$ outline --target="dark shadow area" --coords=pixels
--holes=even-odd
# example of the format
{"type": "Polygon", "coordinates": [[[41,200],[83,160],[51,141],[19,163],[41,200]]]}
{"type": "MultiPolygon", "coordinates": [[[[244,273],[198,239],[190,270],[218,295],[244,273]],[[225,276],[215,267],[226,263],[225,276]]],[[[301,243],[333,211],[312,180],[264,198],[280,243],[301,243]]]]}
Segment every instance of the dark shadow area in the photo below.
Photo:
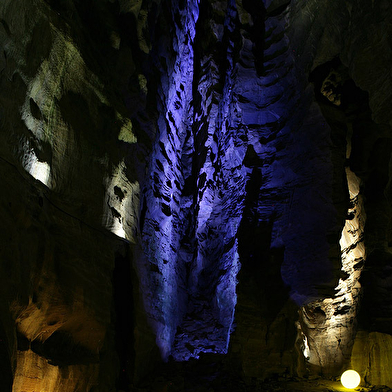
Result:
{"type": "Polygon", "coordinates": [[[12,390],[13,379],[13,375],[9,350],[8,345],[8,340],[3,326],[0,321],[0,392],[11,392],[12,390]]]}
{"type": "Polygon", "coordinates": [[[115,257],[115,266],[113,272],[113,285],[114,307],[115,344],[120,363],[120,372],[117,379],[116,387],[126,392],[130,390],[131,377],[133,373],[135,356],[134,347],[134,311],[131,273],[130,260],[127,247],[127,251],[125,255],[117,253],[115,257]]]}
{"type": "MultiPolygon", "coordinates": [[[[225,355],[213,354],[201,354],[198,360],[192,359],[186,362],[177,362],[173,361],[157,366],[152,374],[140,381],[137,386],[137,392],[150,392],[154,391],[171,392],[271,392],[338,392],[343,390],[342,386],[339,380],[324,379],[320,378],[310,379],[301,379],[297,377],[285,377],[273,376],[265,380],[262,380],[255,377],[245,377],[237,372],[233,371],[232,364],[227,360],[225,355]]],[[[392,390],[384,386],[365,388],[361,386],[361,391],[366,392],[390,392],[392,390]]]]}
{"type": "Polygon", "coordinates": [[[53,41],[52,33],[49,21],[43,19],[35,25],[32,33],[31,40],[26,47],[26,52],[25,57],[27,61],[25,68],[26,74],[30,77],[34,77],[37,72],[39,67],[43,61],[49,57],[51,49],[52,49],[53,41]]]}
{"type": "Polygon", "coordinates": [[[284,256],[284,249],[271,249],[271,238],[274,215],[273,208],[267,212],[260,192],[263,182],[261,170],[262,163],[250,144],[244,160],[245,165],[253,168],[246,185],[246,195],[243,215],[238,231],[238,250],[241,262],[241,269],[238,275],[239,282],[237,287],[240,304],[242,294],[253,299],[263,312],[263,316],[272,321],[289,297],[289,289],[285,286],[281,277],[281,267],[284,256]],[[268,219],[260,215],[271,215],[268,219]]]}
{"type": "Polygon", "coordinates": [[[90,350],[75,342],[70,334],[64,331],[56,330],[48,339],[43,342],[37,340],[31,341],[31,350],[37,354],[47,359],[48,359],[49,364],[60,367],[78,364],[99,363],[99,356],[92,352],[90,350]]]}
{"type": "Polygon", "coordinates": [[[252,49],[255,61],[255,67],[258,75],[262,76],[264,72],[264,56],[265,34],[265,24],[266,12],[263,0],[244,0],[243,5],[246,11],[248,11],[251,16],[253,20],[253,25],[250,30],[254,44],[253,49],[252,49]]]}
{"type": "Polygon", "coordinates": [[[377,249],[370,253],[367,258],[365,264],[365,268],[361,276],[361,282],[364,294],[360,311],[358,317],[358,321],[361,328],[371,332],[379,332],[392,335],[392,269],[392,254],[381,249],[377,249]]]}

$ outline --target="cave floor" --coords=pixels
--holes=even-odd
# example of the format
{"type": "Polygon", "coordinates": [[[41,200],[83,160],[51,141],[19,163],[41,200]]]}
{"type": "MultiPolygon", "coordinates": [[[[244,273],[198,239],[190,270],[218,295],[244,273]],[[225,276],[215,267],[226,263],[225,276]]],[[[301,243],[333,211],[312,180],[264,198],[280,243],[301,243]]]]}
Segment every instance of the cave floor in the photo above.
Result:
{"type": "Polygon", "coordinates": [[[147,377],[130,390],[140,392],[227,392],[300,392],[345,392],[349,391],[364,392],[392,392],[392,389],[385,386],[360,386],[355,389],[347,389],[342,386],[339,380],[335,379],[327,379],[319,377],[307,378],[309,379],[290,377],[273,377],[266,381],[262,381],[254,377],[244,377],[240,376],[238,370],[227,364],[222,356],[211,354],[213,355],[207,355],[202,359],[194,359],[184,362],[179,362],[171,361],[158,367],[147,377]]]}
{"type": "Polygon", "coordinates": [[[360,386],[354,389],[347,389],[343,387],[339,381],[321,379],[309,380],[279,380],[259,382],[256,380],[249,382],[239,380],[228,385],[224,383],[220,384],[220,379],[210,383],[199,383],[201,382],[192,383],[181,380],[180,382],[173,380],[168,380],[163,377],[155,380],[152,384],[139,387],[135,387],[132,391],[141,392],[169,392],[174,391],[178,392],[182,391],[191,392],[272,392],[344,392],[352,391],[361,392],[391,392],[392,390],[385,386],[374,386],[364,387],[360,386]]]}
{"type": "Polygon", "coordinates": [[[284,380],[278,380],[259,382],[256,380],[251,381],[237,380],[237,382],[233,382],[229,385],[217,379],[210,383],[202,382],[197,382],[193,383],[189,381],[181,380],[181,375],[175,380],[170,380],[163,377],[157,378],[149,385],[144,384],[143,386],[133,388],[132,391],[141,392],[178,392],[182,391],[191,392],[274,392],[344,392],[352,391],[361,392],[391,392],[392,390],[385,386],[374,386],[364,387],[360,386],[354,389],[347,389],[343,387],[339,381],[321,379],[307,380],[294,379],[284,380]]]}

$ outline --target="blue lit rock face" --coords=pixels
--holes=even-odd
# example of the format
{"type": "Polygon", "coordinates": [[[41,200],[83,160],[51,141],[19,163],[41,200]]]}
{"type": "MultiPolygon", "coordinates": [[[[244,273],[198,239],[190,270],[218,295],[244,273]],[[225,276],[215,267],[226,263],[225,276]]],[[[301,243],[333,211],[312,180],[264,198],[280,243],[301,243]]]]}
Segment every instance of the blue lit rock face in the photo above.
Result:
{"type": "MultiPolygon", "coordinates": [[[[177,359],[187,359],[191,356],[198,357],[199,352],[226,352],[236,301],[235,289],[237,272],[239,267],[235,236],[241,215],[241,197],[244,192],[244,174],[241,164],[245,152],[235,148],[238,136],[231,135],[236,129],[229,114],[233,109],[230,80],[226,74],[218,75],[216,53],[203,52],[204,39],[215,33],[208,31],[205,37],[195,37],[198,16],[200,11],[196,2],[181,11],[173,11],[173,20],[182,20],[173,28],[174,56],[171,56],[160,47],[157,63],[159,68],[161,58],[166,61],[162,74],[168,74],[168,80],[164,77],[159,89],[161,108],[158,124],[158,136],[151,161],[151,181],[145,193],[143,224],[143,241],[152,273],[145,277],[146,292],[152,292],[146,303],[157,332],[157,343],[164,358],[170,354],[177,359]],[[236,192],[230,191],[230,181],[234,182],[236,192]],[[224,92],[218,83],[222,77],[224,92]],[[194,67],[201,61],[201,67],[194,67]],[[151,280],[156,274],[157,280],[151,280]]],[[[213,27],[217,34],[232,30],[233,15],[226,16],[226,8],[216,10],[217,25],[213,27]]],[[[233,44],[228,42],[222,50],[227,53],[233,44]]]]}
{"type": "Polygon", "coordinates": [[[257,282],[255,290],[263,293],[254,300],[256,309],[268,308],[277,314],[290,298],[299,305],[319,296],[319,287],[332,285],[333,271],[328,255],[330,248],[326,236],[335,223],[331,197],[332,167],[330,152],[329,128],[315,103],[304,72],[296,66],[296,49],[292,48],[286,32],[287,18],[284,5],[266,8],[261,2],[255,7],[250,2],[237,3],[233,1],[217,3],[191,1],[178,6],[174,4],[166,10],[166,27],[170,32],[170,41],[167,35],[159,36],[154,51],[154,67],[159,75],[157,134],[149,167],[149,176],[143,194],[141,221],[144,255],[143,262],[139,263],[139,271],[146,310],[163,357],[173,356],[177,361],[198,357],[200,352],[226,353],[233,325],[235,307],[237,302],[237,274],[241,267],[243,277],[239,289],[245,303],[256,292],[246,292],[247,279],[257,282]]]}
{"type": "Polygon", "coordinates": [[[193,65],[193,50],[192,45],[198,13],[197,3],[190,2],[180,13],[177,6],[167,10],[168,17],[180,23],[169,26],[173,42],[163,35],[157,44],[156,65],[162,76],[158,89],[159,99],[159,111],[157,135],[150,162],[150,175],[144,195],[141,222],[144,250],[146,255],[145,264],[139,267],[142,289],[145,294],[144,300],[147,314],[151,319],[157,336],[156,341],[163,358],[167,358],[170,353],[177,328],[187,310],[187,266],[192,258],[185,246],[181,250],[181,242],[188,229],[187,222],[192,222],[192,197],[182,195],[186,180],[191,175],[192,163],[191,156],[193,152],[191,124],[192,120],[192,108],[190,104],[192,97],[193,65]]]}

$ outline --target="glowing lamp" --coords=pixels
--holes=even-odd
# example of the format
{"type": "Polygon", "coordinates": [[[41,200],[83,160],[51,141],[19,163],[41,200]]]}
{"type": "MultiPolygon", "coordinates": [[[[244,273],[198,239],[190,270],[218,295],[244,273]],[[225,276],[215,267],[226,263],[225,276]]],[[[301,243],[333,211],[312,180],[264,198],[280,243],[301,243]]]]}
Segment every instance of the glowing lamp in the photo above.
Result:
{"type": "Polygon", "coordinates": [[[352,370],[347,370],[342,374],[341,378],[341,382],[344,387],[348,389],[353,389],[357,387],[361,381],[360,376],[356,371],[352,370]]]}

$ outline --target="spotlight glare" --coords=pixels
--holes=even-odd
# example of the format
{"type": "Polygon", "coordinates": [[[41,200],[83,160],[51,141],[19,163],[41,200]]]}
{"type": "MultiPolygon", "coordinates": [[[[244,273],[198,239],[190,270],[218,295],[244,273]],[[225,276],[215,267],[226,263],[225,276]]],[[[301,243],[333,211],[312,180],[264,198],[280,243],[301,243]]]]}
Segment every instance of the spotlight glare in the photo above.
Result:
{"type": "Polygon", "coordinates": [[[356,371],[352,370],[347,370],[342,374],[341,378],[341,382],[344,387],[348,389],[353,389],[357,387],[361,381],[360,376],[356,371]]]}

